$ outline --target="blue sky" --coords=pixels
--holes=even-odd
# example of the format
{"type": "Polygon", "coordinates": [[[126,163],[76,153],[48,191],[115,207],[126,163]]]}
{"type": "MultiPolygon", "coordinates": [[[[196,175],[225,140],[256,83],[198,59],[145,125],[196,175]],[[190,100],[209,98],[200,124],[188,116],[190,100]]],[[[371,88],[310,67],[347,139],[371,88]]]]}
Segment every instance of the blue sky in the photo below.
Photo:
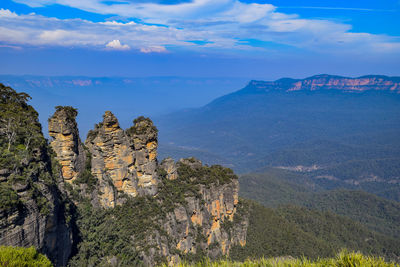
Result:
{"type": "Polygon", "coordinates": [[[2,60],[0,74],[73,75],[104,76],[150,76],[245,77],[257,79],[272,79],[285,76],[302,77],[320,73],[327,73],[352,76],[371,74],[400,75],[400,0],[375,1],[279,0],[192,0],[116,0],[110,1],[94,0],[1,0],[0,5],[0,56],[2,60]]]}

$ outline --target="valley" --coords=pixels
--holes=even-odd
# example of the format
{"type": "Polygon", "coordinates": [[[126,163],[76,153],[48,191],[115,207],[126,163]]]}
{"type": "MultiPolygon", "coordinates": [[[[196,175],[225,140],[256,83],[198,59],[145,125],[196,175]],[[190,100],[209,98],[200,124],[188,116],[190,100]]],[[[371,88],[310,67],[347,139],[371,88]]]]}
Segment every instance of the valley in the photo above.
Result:
{"type": "Polygon", "coordinates": [[[55,266],[77,266],[104,265],[117,266],[174,264],[226,257],[234,261],[287,255],[312,259],[333,257],[343,249],[384,257],[388,261],[399,262],[400,212],[400,188],[399,100],[397,78],[369,77],[357,82],[348,78],[341,88],[337,77],[319,76],[300,81],[284,79],[276,82],[252,82],[243,89],[218,99],[203,107],[156,117],[152,120],[142,116],[133,120],[133,125],[124,129],[111,111],[106,111],[101,121],[82,140],[77,120],[79,110],[70,106],[56,106],[54,114],[47,120],[49,141],[44,137],[37,112],[27,102],[29,96],[2,85],[2,110],[2,119],[10,128],[3,126],[1,176],[2,196],[5,201],[1,209],[3,224],[0,233],[1,245],[23,246],[32,245],[47,256],[55,266]],[[41,238],[35,241],[36,230],[29,225],[33,219],[41,230],[41,238]],[[12,140],[6,133],[12,130],[17,138],[12,140]],[[49,228],[55,217],[59,221],[49,228]],[[33,236],[25,240],[24,235],[33,236]]]}

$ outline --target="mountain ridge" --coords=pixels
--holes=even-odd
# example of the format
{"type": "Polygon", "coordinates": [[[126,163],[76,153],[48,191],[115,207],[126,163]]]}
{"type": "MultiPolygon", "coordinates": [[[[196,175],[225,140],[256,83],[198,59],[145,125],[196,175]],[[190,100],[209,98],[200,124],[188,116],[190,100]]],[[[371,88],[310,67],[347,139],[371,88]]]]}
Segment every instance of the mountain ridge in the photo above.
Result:
{"type": "Polygon", "coordinates": [[[340,187],[356,190],[360,189],[396,200],[399,199],[399,185],[388,183],[393,180],[398,181],[400,170],[398,165],[392,165],[400,155],[400,143],[397,137],[400,132],[400,94],[390,89],[400,78],[373,75],[361,76],[368,80],[367,87],[360,86],[357,90],[344,90],[345,87],[319,87],[315,90],[310,90],[310,85],[303,90],[288,91],[296,82],[305,80],[309,85],[323,76],[323,80],[342,79],[340,76],[320,75],[300,80],[286,79],[279,81],[285,86],[275,87],[276,82],[260,82],[261,88],[250,83],[243,89],[216,99],[201,108],[169,114],[156,119],[160,129],[161,155],[172,156],[188,153],[187,148],[191,148],[191,154],[212,165],[214,159],[240,173],[245,173],[268,167],[283,166],[287,167],[306,166],[323,166],[326,168],[308,173],[315,178],[335,176],[337,180],[319,179],[315,182],[330,189],[340,187]],[[363,183],[356,184],[358,180],[363,183]]]}
{"type": "Polygon", "coordinates": [[[330,89],[355,91],[378,90],[400,91],[400,77],[395,76],[393,77],[382,75],[366,75],[358,77],[349,77],[325,74],[320,74],[302,79],[283,78],[273,81],[251,80],[248,86],[257,86],[261,88],[265,85],[269,90],[268,86],[276,86],[276,89],[280,89],[288,91],[307,90],[330,89]]]}

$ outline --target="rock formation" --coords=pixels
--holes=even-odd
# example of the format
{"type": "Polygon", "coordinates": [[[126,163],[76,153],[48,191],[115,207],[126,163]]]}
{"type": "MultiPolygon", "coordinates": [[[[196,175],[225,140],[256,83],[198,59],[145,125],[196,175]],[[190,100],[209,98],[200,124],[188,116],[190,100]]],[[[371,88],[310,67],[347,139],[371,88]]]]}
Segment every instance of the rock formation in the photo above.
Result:
{"type": "Polygon", "coordinates": [[[74,181],[83,170],[85,162],[85,153],[79,135],[79,133],[75,119],[77,115],[77,111],[71,107],[64,107],[58,106],[53,116],[49,118],[48,123],[49,136],[53,138],[50,144],[52,148],[56,153],[58,162],[62,165],[62,175],[65,181],[70,182],[74,181]]]}
{"type": "MultiPolygon", "coordinates": [[[[248,220],[246,216],[237,216],[238,196],[239,187],[237,178],[231,170],[220,166],[203,166],[201,162],[193,158],[183,159],[176,163],[171,158],[157,164],[157,130],[150,119],[142,117],[135,119],[132,127],[126,130],[121,129],[117,119],[110,111],[105,112],[103,119],[88,135],[85,145],[81,143],[76,121],[77,111],[71,107],[56,107],[56,112],[49,120],[49,134],[52,138],[49,146],[44,139],[36,112],[25,102],[27,96],[17,94],[9,88],[0,87],[2,94],[11,94],[15,99],[14,103],[1,103],[0,107],[11,110],[0,112],[0,153],[9,157],[0,158],[0,245],[21,246],[34,246],[47,255],[57,267],[71,264],[75,266],[114,264],[129,265],[137,262],[152,266],[163,262],[176,263],[187,257],[215,257],[228,255],[233,245],[245,245],[248,220]],[[82,245],[76,246],[78,260],[70,259],[73,241],[79,239],[82,245]],[[6,134],[13,130],[17,138],[12,139],[6,134]],[[81,235],[84,231],[91,236],[85,240],[81,235]],[[126,252],[133,257],[126,263],[126,252]],[[119,248],[103,250],[103,246],[114,248],[115,244],[119,248]],[[105,216],[101,218],[95,216],[99,211],[105,216]],[[121,247],[125,249],[122,254],[118,254],[121,247]],[[100,228],[96,223],[104,223],[100,228]],[[95,258],[87,258],[94,253],[95,258]]],[[[1,97],[0,101],[9,101],[9,97],[1,97]]]]}
{"type": "Polygon", "coordinates": [[[91,163],[91,168],[92,174],[99,180],[99,196],[100,202],[103,207],[114,207],[118,202],[118,191],[134,197],[138,195],[155,195],[158,181],[156,171],[157,161],[156,157],[157,141],[157,132],[151,121],[146,119],[135,120],[135,125],[126,131],[120,128],[117,118],[110,111],[106,111],[103,117],[103,122],[99,123],[94,130],[90,131],[87,139],[85,143],[92,156],[91,163]]]}
{"type": "Polygon", "coordinates": [[[157,162],[157,149],[158,145],[157,134],[157,130],[152,121],[143,117],[140,117],[134,120],[134,124],[127,132],[131,139],[135,152],[135,166],[138,182],[138,186],[148,194],[155,194],[158,181],[156,172],[157,162]]]}
{"type": "MultiPolygon", "coordinates": [[[[89,132],[85,144],[91,156],[91,172],[97,180],[97,193],[95,197],[103,208],[112,208],[122,204],[126,201],[126,195],[135,199],[139,198],[146,202],[155,202],[161,211],[151,216],[156,225],[147,225],[146,239],[132,244],[147,265],[153,265],[157,263],[156,259],[165,258],[171,263],[176,263],[185,255],[201,254],[212,257],[229,254],[230,249],[234,244],[244,245],[246,239],[247,219],[233,223],[235,217],[239,191],[238,180],[231,170],[216,166],[203,166],[201,162],[193,158],[183,159],[176,163],[170,158],[166,159],[159,165],[157,161],[157,130],[150,119],[140,117],[134,120],[134,125],[125,131],[120,127],[117,118],[108,110],[103,117],[103,121],[95,126],[95,129],[89,132]]],[[[63,138],[58,138],[57,147],[70,147],[69,139],[63,138]]],[[[136,218],[130,227],[140,224],[140,218],[136,218]]],[[[132,240],[137,240],[141,237],[132,235],[132,240]]],[[[63,153],[63,149],[54,149],[58,153],[63,153]]],[[[58,129],[63,127],[53,126],[48,129],[58,129]]],[[[73,161],[69,161],[67,167],[73,165],[73,161]]],[[[57,154],[57,158],[61,161],[62,155],[57,154]]],[[[77,132],[77,130],[70,130],[67,132],[77,132]]],[[[60,117],[56,113],[53,117],[60,117]]]]}
{"type": "Polygon", "coordinates": [[[134,157],[134,152],[128,138],[120,127],[117,119],[111,112],[107,111],[104,116],[103,122],[98,124],[95,129],[89,132],[88,137],[85,143],[92,156],[91,165],[92,174],[99,180],[99,190],[101,194],[99,198],[102,206],[107,207],[114,207],[117,200],[117,192],[121,191],[134,197],[138,194],[135,178],[134,157]]]}

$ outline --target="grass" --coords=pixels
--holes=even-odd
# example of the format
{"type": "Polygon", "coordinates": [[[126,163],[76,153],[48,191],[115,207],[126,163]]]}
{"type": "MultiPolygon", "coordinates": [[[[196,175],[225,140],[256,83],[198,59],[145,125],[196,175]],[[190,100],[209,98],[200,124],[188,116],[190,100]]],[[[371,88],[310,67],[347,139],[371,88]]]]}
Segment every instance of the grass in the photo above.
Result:
{"type": "MultiPolygon", "coordinates": [[[[268,258],[262,258],[254,260],[249,259],[243,262],[238,262],[227,260],[211,261],[208,259],[195,263],[180,263],[173,266],[180,267],[260,267],[325,267],[372,267],[399,267],[399,264],[391,262],[386,262],[383,258],[379,257],[367,256],[357,252],[351,252],[343,251],[333,258],[320,259],[313,261],[309,260],[306,258],[296,259],[289,256],[288,257],[268,258]]],[[[162,265],[162,267],[166,267],[168,265],[162,265]]]]}

